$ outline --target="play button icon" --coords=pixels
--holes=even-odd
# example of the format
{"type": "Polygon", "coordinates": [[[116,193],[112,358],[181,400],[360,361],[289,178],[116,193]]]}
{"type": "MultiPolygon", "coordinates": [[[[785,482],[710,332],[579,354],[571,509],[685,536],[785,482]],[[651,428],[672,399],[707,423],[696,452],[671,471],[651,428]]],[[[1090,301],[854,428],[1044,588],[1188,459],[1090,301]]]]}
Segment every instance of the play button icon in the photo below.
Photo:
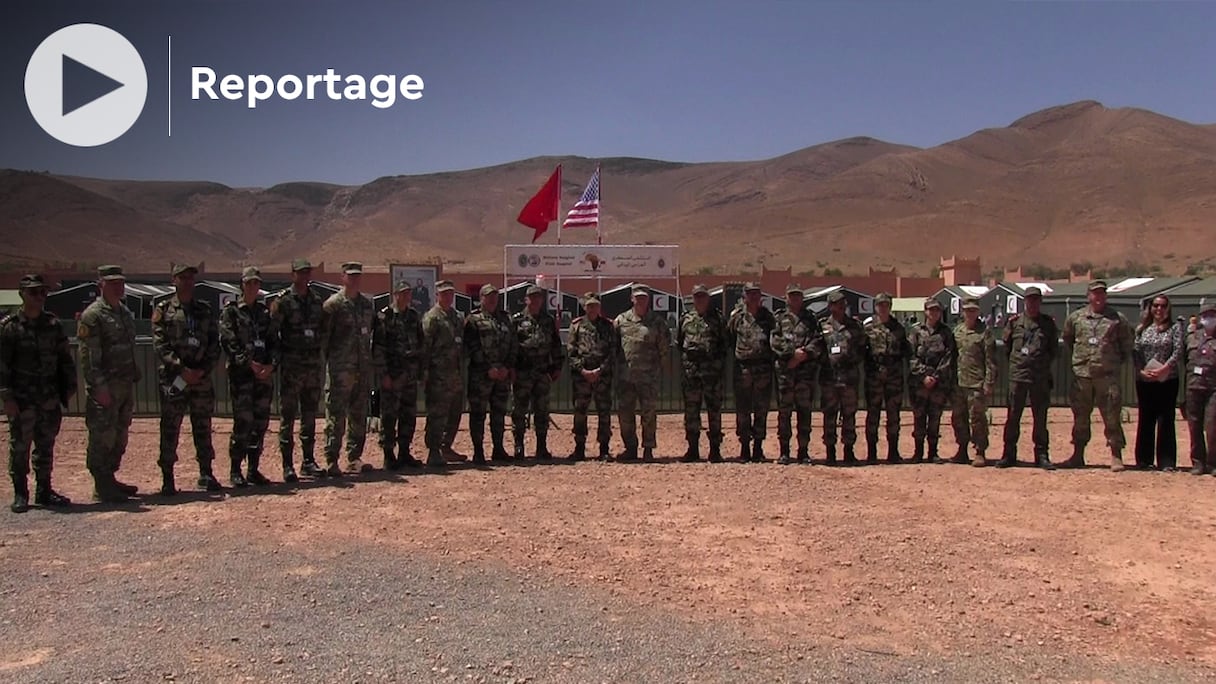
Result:
{"type": "Polygon", "coordinates": [[[47,37],[36,49],[27,66],[25,82],[25,94],[30,111],[37,123],[49,134],[64,143],[82,147],[103,145],[121,136],[133,125],[142,112],[147,92],[147,77],[143,62],[138,52],[126,38],[110,28],[95,24],[75,24],[61,29],[47,37]]]}

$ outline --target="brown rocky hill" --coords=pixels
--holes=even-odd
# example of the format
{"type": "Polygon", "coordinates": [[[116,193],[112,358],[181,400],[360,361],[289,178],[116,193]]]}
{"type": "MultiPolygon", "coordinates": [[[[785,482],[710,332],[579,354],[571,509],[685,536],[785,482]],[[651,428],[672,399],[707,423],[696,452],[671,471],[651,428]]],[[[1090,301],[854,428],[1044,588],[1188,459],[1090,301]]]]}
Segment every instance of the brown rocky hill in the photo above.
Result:
{"type": "MultiPolygon", "coordinates": [[[[988,267],[1040,263],[1060,268],[1076,262],[1116,265],[1134,261],[1176,273],[1216,251],[1216,126],[1191,124],[1140,109],[1109,109],[1096,102],[1080,102],[1033,113],[1004,128],[984,130],[934,148],[918,149],[862,137],[830,142],[764,161],[689,164],[630,158],[602,159],[605,241],[679,243],[687,272],[704,265],[729,269],[794,266],[796,272],[831,267],[860,272],[872,265],[899,267],[903,273],[927,273],[942,254],[980,255],[988,267]]],[[[520,208],[558,162],[564,163],[563,207],[573,204],[597,162],[587,159],[542,157],[468,171],[382,178],[356,188],[315,183],[287,183],[264,189],[237,189],[208,182],[144,182],[71,178],[9,172],[0,175],[0,225],[9,259],[49,254],[61,262],[121,258],[139,267],[158,268],[175,255],[197,252],[212,268],[246,262],[282,263],[299,254],[334,262],[355,258],[369,263],[410,262],[437,256],[459,269],[492,269],[501,263],[501,244],[530,240],[530,231],[514,222],[520,208]]],[[[593,231],[568,232],[564,241],[594,240],[593,231]]]]}

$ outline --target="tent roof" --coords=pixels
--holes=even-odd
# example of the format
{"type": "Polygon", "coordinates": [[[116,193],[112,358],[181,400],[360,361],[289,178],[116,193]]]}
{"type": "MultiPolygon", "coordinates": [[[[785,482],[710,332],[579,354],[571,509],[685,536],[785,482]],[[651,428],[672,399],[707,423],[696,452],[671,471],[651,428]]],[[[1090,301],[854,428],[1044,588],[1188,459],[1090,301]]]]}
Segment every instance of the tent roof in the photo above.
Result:
{"type": "Polygon", "coordinates": [[[1216,278],[1207,278],[1190,282],[1174,289],[1169,290],[1167,294],[1172,297],[1177,296],[1216,296],[1216,278]]]}

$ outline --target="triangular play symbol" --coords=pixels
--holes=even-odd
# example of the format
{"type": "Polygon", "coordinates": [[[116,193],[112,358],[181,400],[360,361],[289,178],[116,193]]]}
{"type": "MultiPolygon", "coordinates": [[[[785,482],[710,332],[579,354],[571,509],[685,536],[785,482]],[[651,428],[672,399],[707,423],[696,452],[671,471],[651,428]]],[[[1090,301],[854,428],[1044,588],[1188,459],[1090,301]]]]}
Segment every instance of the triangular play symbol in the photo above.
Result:
{"type": "Polygon", "coordinates": [[[124,84],[64,54],[62,58],[62,115],[64,116],[124,86],[124,84]]]}

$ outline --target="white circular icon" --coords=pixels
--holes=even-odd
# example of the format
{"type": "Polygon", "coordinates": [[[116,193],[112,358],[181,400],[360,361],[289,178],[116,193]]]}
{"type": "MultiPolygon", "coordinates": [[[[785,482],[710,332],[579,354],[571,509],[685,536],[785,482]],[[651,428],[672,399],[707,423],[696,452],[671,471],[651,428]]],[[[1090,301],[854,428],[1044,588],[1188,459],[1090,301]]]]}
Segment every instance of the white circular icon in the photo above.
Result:
{"type": "Polygon", "coordinates": [[[143,61],[135,47],[122,35],[110,28],[98,24],[82,23],[62,28],[48,36],[35,50],[28,63],[25,76],[25,91],[28,107],[35,120],[48,134],[66,144],[82,147],[94,147],[110,142],[124,134],[135,122],[142,112],[147,93],[147,77],[143,61]]]}

